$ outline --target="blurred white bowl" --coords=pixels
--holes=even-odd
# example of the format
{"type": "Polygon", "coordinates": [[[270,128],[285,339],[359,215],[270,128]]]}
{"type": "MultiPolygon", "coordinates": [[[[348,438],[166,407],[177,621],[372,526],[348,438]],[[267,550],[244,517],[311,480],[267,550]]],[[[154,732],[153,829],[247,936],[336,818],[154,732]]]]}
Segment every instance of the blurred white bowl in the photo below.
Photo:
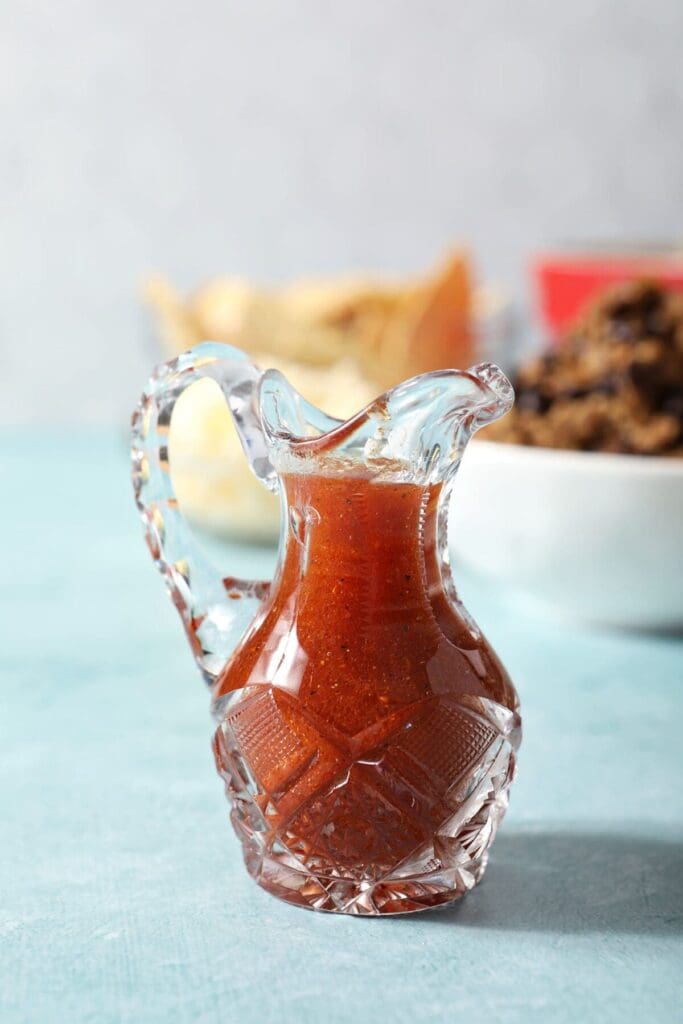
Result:
{"type": "Polygon", "coordinates": [[[562,451],[474,440],[469,446],[456,479],[451,516],[451,545],[456,573],[458,562],[495,585],[568,618],[613,626],[674,631],[683,630],[683,459],[562,451]]]}

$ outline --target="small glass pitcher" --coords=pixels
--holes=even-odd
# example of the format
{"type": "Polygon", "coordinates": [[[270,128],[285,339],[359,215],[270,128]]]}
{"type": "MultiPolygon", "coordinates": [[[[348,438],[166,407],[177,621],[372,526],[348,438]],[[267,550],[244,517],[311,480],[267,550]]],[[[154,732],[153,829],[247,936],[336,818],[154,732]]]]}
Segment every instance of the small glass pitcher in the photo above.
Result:
{"type": "Polygon", "coordinates": [[[223,778],[248,871],[264,890],[306,908],[360,915],[403,913],[451,903],[482,878],[491,843],[506,809],[521,732],[517,695],[500,661],[457,597],[447,556],[448,508],[455,473],[471,433],[509,410],[514,392],[502,372],[492,364],[420,375],[388,391],[346,422],[331,418],[307,402],[278,371],[261,372],[238,349],[208,342],[157,368],[133,418],[134,488],[150,551],[179,613],[199,667],[212,692],[215,763],[223,778]],[[223,391],[251,468],[264,485],[281,496],[280,559],[272,582],[223,578],[206,559],[179,512],[172,488],[168,452],[169,430],[175,401],[186,387],[200,378],[211,378],[223,391]]]}

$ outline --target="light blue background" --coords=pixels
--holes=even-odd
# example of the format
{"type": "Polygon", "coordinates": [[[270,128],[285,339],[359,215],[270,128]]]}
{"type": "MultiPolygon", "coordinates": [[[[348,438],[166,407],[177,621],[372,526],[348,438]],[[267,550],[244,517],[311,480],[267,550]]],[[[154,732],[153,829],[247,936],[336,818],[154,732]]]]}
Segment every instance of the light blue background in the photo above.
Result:
{"type": "MultiPolygon", "coordinates": [[[[483,884],[453,909],[410,918],[379,920],[347,919],[295,910],[262,893],[245,874],[209,749],[208,701],[170,604],[144,548],[131,496],[122,437],[113,434],[31,435],[7,432],[0,438],[2,556],[0,690],[0,1020],[5,1024],[107,1024],[261,1022],[471,1021],[620,1022],[676,1019],[681,955],[681,726],[683,646],[680,641],[562,629],[521,615],[470,584],[464,594],[512,672],[523,699],[525,737],[511,805],[483,884]]],[[[243,549],[232,556],[232,571],[259,575],[271,565],[271,552],[243,549]]]]}

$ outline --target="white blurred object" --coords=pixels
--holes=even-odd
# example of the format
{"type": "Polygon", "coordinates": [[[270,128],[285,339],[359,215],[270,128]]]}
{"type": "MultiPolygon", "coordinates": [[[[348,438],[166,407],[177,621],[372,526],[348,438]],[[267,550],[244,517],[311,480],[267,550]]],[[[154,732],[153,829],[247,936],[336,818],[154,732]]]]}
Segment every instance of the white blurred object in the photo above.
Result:
{"type": "Polygon", "coordinates": [[[451,544],[455,561],[501,589],[569,619],[613,626],[676,631],[683,628],[683,459],[551,450],[475,440],[468,448],[456,482],[451,513],[451,544]]]}
{"type": "MultiPolygon", "coordinates": [[[[191,522],[217,535],[254,542],[274,542],[279,535],[279,501],[253,475],[243,451],[222,392],[211,380],[204,380],[191,385],[177,400],[170,431],[170,454],[174,486],[182,511],[191,522]]],[[[261,360],[261,364],[279,369],[313,402],[333,415],[346,419],[375,398],[375,388],[362,377],[352,362],[343,361],[324,369],[294,363],[268,355],[261,360]]]]}

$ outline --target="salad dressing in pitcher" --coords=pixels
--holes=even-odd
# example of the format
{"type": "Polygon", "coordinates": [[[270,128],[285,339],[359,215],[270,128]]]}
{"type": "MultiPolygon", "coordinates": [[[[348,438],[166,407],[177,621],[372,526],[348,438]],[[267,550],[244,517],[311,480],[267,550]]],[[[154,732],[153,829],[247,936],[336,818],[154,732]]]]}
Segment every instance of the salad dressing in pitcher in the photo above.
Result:
{"type": "Polygon", "coordinates": [[[279,897],[305,907],[355,914],[408,912],[451,902],[472,887],[483,874],[491,842],[506,807],[521,732],[515,691],[500,662],[457,598],[447,558],[447,511],[455,471],[471,432],[509,409],[513,394],[504,376],[492,365],[423,375],[394,388],[344,424],[307,404],[275,370],[262,375],[234,349],[212,345],[199,347],[163,369],[153,381],[134,420],[135,484],[150,546],[180,612],[201,669],[212,688],[216,764],[231,803],[231,821],[241,841],[248,870],[260,885],[279,897]],[[220,579],[194,547],[174,504],[166,448],[173,401],[197,376],[212,376],[222,386],[255,473],[282,498],[280,560],[272,583],[220,579]]]}

